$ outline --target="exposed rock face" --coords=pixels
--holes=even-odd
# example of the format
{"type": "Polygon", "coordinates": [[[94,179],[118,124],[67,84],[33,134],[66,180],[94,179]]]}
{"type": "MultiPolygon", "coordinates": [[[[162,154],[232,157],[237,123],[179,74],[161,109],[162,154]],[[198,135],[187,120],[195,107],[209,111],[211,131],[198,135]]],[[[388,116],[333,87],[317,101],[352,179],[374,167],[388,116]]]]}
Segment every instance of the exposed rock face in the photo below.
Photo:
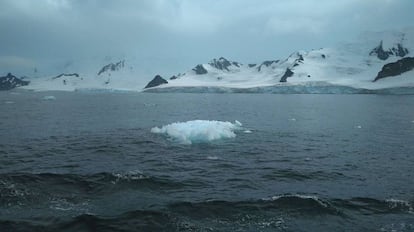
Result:
{"type": "Polygon", "coordinates": [[[24,86],[28,85],[30,82],[28,81],[24,81],[16,77],[10,73],[8,73],[7,76],[1,77],[0,78],[0,90],[9,90],[17,87],[24,86]]]}
{"type": "Polygon", "coordinates": [[[273,64],[275,64],[279,62],[279,60],[273,60],[269,61],[265,61],[261,64],[260,65],[257,69],[259,72],[261,71],[262,67],[268,67],[272,65],[273,64]]]}
{"type": "Polygon", "coordinates": [[[414,57],[407,57],[399,60],[395,62],[384,65],[382,69],[378,74],[374,81],[374,82],[380,79],[399,75],[408,71],[410,71],[414,69],[414,57]]]}
{"type": "Polygon", "coordinates": [[[209,72],[203,67],[204,66],[200,64],[198,65],[194,68],[191,70],[195,71],[196,74],[199,75],[207,74],[209,72]]]}
{"type": "Polygon", "coordinates": [[[169,82],[163,78],[159,75],[157,75],[145,86],[145,90],[147,88],[155,87],[163,84],[167,84],[169,82]]]}
{"type": "Polygon", "coordinates": [[[63,73],[61,74],[56,76],[51,79],[57,79],[63,77],[69,77],[74,76],[75,77],[79,77],[79,74],[75,73],[69,74],[63,73]]]}
{"type": "Polygon", "coordinates": [[[287,82],[287,78],[288,78],[294,75],[294,73],[291,69],[287,68],[283,76],[281,77],[280,82],[287,82]]]}
{"type": "Polygon", "coordinates": [[[174,80],[178,78],[178,77],[174,75],[168,79],[173,80],[174,80]]]}
{"type": "MultiPolygon", "coordinates": [[[[221,57],[217,60],[218,59],[214,59],[208,64],[211,66],[217,69],[222,70],[231,71],[227,68],[232,65],[232,63],[226,59],[222,57],[221,57]]],[[[237,64],[237,67],[239,67],[239,66],[237,62],[232,62],[237,64]]]]}
{"type": "Polygon", "coordinates": [[[240,63],[236,62],[232,62],[232,66],[233,65],[237,67],[240,67],[242,65],[240,63]]]}
{"type": "Polygon", "coordinates": [[[397,44],[397,48],[392,48],[392,50],[396,56],[402,57],[406,56],[409,52],[407,48],[404,48],[401,44],[397,44]]]}
{"type": "Polygon", "coordinates": [[[248,64],[248,67],[251,68],[256,66],[258,64],[248,64]]]}
{"type": "Polygon", "coordinates": [[[108,64],[101,68],[101,69],[98,73],[98,75],[100,75],[108,71],[117,71],[123,68],[124,68],[125,64],[125,60],[121,60],[123,61],[120,61],[116,63],[112,63],[108,64]]]}
{"type": "Polygon", "coordinates": [[[407,55],[409,53],[408,49],[403,47],[402,44],[398,43],[397,46],[398,47],[394,47],[388,50],[384,50],[383,47],[383,41],[381,41],[379,45],[370,52],[369,55],[373,55],[377,56],[380,60],[387,60],[390,56],[394,55],[399,57],[403,57],[407,55]]]}
{"type": "Polygon", "coordinates": [[[302,54],[298,53],[294,54],[294,56],[298,56],[297,57],[294,62],[293,64],[293,68],[294,67],[298,66],[303,63],[304,59],[302,54]]]}

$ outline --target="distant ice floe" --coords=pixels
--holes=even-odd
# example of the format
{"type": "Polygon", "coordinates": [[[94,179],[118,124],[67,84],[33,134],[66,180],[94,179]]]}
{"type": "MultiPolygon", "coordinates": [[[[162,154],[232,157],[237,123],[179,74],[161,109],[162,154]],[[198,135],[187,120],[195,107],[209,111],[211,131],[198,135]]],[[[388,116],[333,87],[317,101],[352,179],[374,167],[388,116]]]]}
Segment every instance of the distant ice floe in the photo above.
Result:
{"type": "Polygon", "coordinates": [[[192,120],[194,121],[180,122],[169,124],[160,128],[156,127],[152,128],[151,131],[153,133],[166,135],[173,140],[183,144],[202,143],[210,142],[216,140],[232,138],[236,137],[235,131],[242,129],[242,125],[237,119],[234,123],[228,122],[219,121],[199,120],[192,120]]]}
{"type": "Polygon", "coordinates": [[[45,96],[41,99],[46,100],[56,100],[56,97],[54,96],[45,96]]]}
{"type": "Polygon", "coordinates": [[[6,101],[3,103],[8,104],[14,104],[14,102],[12,101],[6,101]]]}

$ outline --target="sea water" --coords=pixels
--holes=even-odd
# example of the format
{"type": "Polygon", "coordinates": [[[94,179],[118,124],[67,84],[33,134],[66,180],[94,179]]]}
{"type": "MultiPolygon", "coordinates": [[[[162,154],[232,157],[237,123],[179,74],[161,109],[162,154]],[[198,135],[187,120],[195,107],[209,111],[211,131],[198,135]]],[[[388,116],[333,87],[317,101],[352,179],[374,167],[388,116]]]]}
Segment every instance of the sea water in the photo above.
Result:
{"type": "Polygon", "coordinates": [[[414,231],[414,104],[414,95],[307,95],[247,94],[184,94],[53,92],[37,92],[21,91],[18,95],[0,91],[0,231],[414,231]],[[43,96],[53,96],[54,101],[45,101],[43,96]]]}

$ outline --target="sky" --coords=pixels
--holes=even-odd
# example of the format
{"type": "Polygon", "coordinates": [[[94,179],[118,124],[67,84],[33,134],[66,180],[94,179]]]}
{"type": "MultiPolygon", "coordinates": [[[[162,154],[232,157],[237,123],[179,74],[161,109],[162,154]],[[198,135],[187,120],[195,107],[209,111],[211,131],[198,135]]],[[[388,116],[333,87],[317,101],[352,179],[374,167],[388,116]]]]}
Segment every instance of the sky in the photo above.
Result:
{"type": "Polygon", "coordinates": [[[223,57],[244,63],[252,63],[283,58],[298,50],[306,50],[332,46],[340,41],[348,41],[364,31],[379,31],[413,26],[414,18],[414,0],[222,0],[0,0],[0,74],[14,71],[18,75],[32,75],[34,68],[40,72],[51,75],[63,68],[73,72],[85,69],[99,70],[99,65],[122,59],[133,64],[138,73],[138,78],[149,79],[158,74],[167,76],[190,69],[199,63],[205,63],[214,58],[223,57]]]}

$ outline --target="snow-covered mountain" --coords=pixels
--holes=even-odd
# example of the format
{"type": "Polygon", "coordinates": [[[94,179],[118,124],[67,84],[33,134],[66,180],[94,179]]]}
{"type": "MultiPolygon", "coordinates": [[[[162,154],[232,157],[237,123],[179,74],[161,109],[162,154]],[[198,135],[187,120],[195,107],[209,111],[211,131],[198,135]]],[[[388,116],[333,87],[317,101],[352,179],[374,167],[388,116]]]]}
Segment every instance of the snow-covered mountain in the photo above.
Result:
{"type": "Polygon", "coordinates": [[[199,64],[187,72],[174,76],[157,86],[146,89],[145,91],[158,92],[180,91],[185,92],[210,91],[215,92],[270,92],[281,93],[290,91],[297,92],[326,92],[330,93],[341,92],[367,93],[389,88],[412,88],[414,94],[414,63],[410,57],[414,57],[414,29],[408,29],[400,32],[363,33],[356,42],[339,45],[333,48],[325,48],[309,51],[301,51],[295,52],[285,59],[269,61],[265,61],[259,64],[243,64],[223,58],[214,59],[206,64],[199,64]]]}
{"type": "MultiPolygon", "coordinates": [[[[32,78],[30,85],[24,87],[24,88],[37,90],[41,91],[46,90],[61,90],[65,91],[84,90],[116,90],[139,91],[142,89],[143,84],[141,79],[137,77],[133,65],[124,60],[113,62],[109,62],[99,67],[96,65],[96,70],[77,71],[82,68],[74,67],[70,70],[74,70],[77,72],[71,73],[61,73],[57,75],[48,76],[37,78],[32,78]]],[[[67,71],[69,68],[65,68],[67,71]]]]}

